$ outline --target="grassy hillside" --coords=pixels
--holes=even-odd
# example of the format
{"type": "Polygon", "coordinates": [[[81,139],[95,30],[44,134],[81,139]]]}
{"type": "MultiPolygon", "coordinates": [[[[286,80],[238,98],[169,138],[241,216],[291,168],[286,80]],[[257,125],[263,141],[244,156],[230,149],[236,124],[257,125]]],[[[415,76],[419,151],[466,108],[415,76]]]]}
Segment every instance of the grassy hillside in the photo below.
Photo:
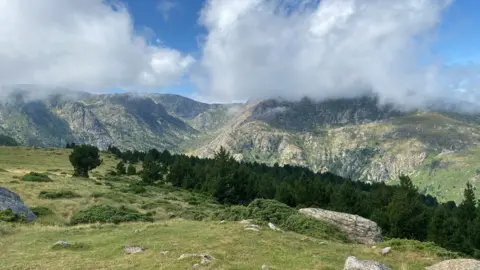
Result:
{"type": "Polygon", "coordinates": [[[186,269],[199,261],[193,260],[177,260],[183,253],[207,253],[215,258],[205,269],[260,269],[263,264],[269,265],[271,269],[341,269],[346,258],[352,255],[364,259],[372,259],[384,262],[394,269],[421,269],[442,260],[442,256],[452,256],[446,251],[427,243],[398,240],[391,240],[376,247],[337,242],[326,237],[313,238],[291,232],[284,233],[270,230],[266,225],[259,232],[243,230],[243,225],[232,221],[223,223],[209,218],[213,212],[223,207],[203,195],[191,193],[168,186],[158,187],[148,187],[146,192],[136,192],[134,184],[139,180],[137,176],[125,177],[107,176],[107,171],[113,169],[117,161],[109,154],[102,154],[104,163],[91,173],[91,179],[71,178],[72,170],[68,160],[69,149],[39,149],[20,147],[0,147],[0,185],[18,193],[27,205],[40,213],[38,220],[31,224],[20,224],[0,223],[0,261],[3,269],[186,269]],[[116,206],[127,206],[143,213],[151,212],[155,222],[112,224],[99,224],[71,226],[67,224],[76,211],[100,204],[116,206]],[[28,182],[22,180],[23,175],[33,171],[47,174],[52,182],[28,182]],[[146,252],[127,256],[121,248],[126,245],[138,245],[147,248],[146,252]],[[53,249],[54,243],[60,240],[79,244],[71,249],[53,249]],[[68,198],[53,199],[39,195],[43,192],[58,194],[76,194],[68,198]],[[393,246],[394,250],[388,257],[381,257],[378,250],[385,246],[393,246]]]}

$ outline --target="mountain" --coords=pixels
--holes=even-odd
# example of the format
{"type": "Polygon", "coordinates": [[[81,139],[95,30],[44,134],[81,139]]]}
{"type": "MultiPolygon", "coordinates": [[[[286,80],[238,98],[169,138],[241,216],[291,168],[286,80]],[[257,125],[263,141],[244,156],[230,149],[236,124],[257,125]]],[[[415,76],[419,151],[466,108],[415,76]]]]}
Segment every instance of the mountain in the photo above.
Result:
{"type": "Polygon", "coordinates": [[[306,98],[298,101],[272,100],[255,101],[239,104],[205,104],[179,95],[163,94],[147,94],[143,95],[123,94],[96,95],[84,93],[74,95],[54,94],[39,100],[30,97],[28,91],[8,96],[0,106],[0,134],[10,136],[23,145],[46,147],[63,147],[67,142],[88,143],[104,149],[112,143],[122,149],[138,149],[145,150],[153,147],[210,158],[222,145],[239,160],[307,166],[314,170],[329,171],[356,180],[376,182],[384,181],[394,183],[400,173],[410,174],[422,192],[430,193],[444,200],[459,199],[467,180],[475,184],[480,180],[480,167],[475,162],[480,155],[480,115],[462,112],[452,105],[445,104],[423,111],[401,111],[390,105],[380,105],[375,97],[328,100],[319,102],[306,98]]]}

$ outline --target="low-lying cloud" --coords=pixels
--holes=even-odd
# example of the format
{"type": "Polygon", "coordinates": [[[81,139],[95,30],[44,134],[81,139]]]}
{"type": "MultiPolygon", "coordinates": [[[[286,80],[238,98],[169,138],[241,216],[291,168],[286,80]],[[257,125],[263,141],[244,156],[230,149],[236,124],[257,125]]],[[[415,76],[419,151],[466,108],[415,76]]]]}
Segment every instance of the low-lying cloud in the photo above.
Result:
{"type": "Polygon", "coordinates": [[[132,19],[126,8],[117,1],[89,0],[13,0],[0,0],[0,89],[4,90],[17,85],[28,84],[47,89],[57,87],[94,92],[102,92],[114,88],[122,88],[127,90],[144,91],[161,88],[179,80],[194,62],[193,58],[176,50],[151,43],[140,34],[135,32],[132,19]]]}
{"type": "Polygon", "coordinates": [[[424,102],[454,94],[458,98],[465,98],[467,94],[458,91],[470,91],[478,86],[478,66],[463,67],[463,70],[455,67],[443,67],[429,49],[435,35],[435,31],[442,19],[442,12],[451,5],[451,0],[305,0],[301,1],[285,0],[209,0],[203,10],[199,21],[208,31],[202,47],[202,57],[195,69],[194,78],[203,95],[225,100],[257,99],[281,97],[293,99],[305,96],[320,99],[343,97],[354,97],[365,94],[375,94],[383,101],[412,106],[422,106],[424,102]],[[469,89],[461,89],[460,84],[466,75],[477,76],[476,82],[470,81],[469,89]]]}

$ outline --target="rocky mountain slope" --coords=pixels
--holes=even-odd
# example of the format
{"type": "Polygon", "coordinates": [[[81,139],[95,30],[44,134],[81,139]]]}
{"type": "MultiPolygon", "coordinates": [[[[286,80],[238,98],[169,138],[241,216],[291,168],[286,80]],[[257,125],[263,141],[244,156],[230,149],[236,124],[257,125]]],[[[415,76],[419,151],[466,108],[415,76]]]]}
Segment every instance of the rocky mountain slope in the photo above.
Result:
{"type": "Polygon", "coordinates": [[[458,199],[467,180],[476,183],[480,177],[475,159],[479,156],[480,128],[478,115],[438,109],[425,111],[404,112],[397,110],[392,106],[379,106],[375,98],[342,99],[316,102],[306,98],[296,102],[276,100],[254,101],[243,104],[205,104],[181,96],[156,94],[140,95],[113,94],[109,95],[78,94],[73,97],[59,94],[40,100],[30,100],[27,93],[10,95],[0,106],[0,134],[11,136],[22,144],[45,147],[59,147],[68,142],[89,143],[105,149],[111,143],[123,149],[147,149],[153,147],[205,157],[210,157],[222,146],[228,149],[239,160],[258,161],[270,164],[291,164],[305,166],[321,171],[327,170],[357,180],[377,182],[394,180],[400,173],[410,174],[419,186],[426,191],[444,199],[458,199]]]}

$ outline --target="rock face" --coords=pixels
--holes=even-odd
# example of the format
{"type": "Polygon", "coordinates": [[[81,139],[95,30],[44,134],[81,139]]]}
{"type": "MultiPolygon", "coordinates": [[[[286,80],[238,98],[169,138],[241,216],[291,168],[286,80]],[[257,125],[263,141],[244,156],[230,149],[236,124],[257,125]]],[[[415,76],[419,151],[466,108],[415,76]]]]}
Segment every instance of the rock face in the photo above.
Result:
{"type": "Polygon", "coordinates": [[[9,190],[2,187],[0,187],[0,210],[11,209],[14,213],[26,216],[26,221],[29,222],[34,220],[37,218],[35,214],[26,206],[23,203],[19,196],[15,193],[9,190]]]}
{"type": "Polygon", "coordinates": [[[383,242],[382,232],[380,227],[374,222],[365,218],[355,215],[331,211],[315,208],[303,208],[298,211],[301,213],[322,221],[327,222],[337,227],[341,230],[345,232],[350,240],[362,244],[374,244],[379,242],[383,242]]]}
{"type": "Polygon", "coordinates": [[[360,260],[355,257],[351,256],[347,258],[347,259],[344,266],[344,270],[391,270],[391,268],[390,268],[384,264],[379,262],[368,260],[360,260]]]}
{"type": "Polygon", "coordinates": [[[471,259],[452,259],[454,260],[450,260],[444,261],[429,267],[426,267],[426,270],[454,270],[452,269],[459,270],[476,270],[480,269],[480,261],[471,259]]]}

